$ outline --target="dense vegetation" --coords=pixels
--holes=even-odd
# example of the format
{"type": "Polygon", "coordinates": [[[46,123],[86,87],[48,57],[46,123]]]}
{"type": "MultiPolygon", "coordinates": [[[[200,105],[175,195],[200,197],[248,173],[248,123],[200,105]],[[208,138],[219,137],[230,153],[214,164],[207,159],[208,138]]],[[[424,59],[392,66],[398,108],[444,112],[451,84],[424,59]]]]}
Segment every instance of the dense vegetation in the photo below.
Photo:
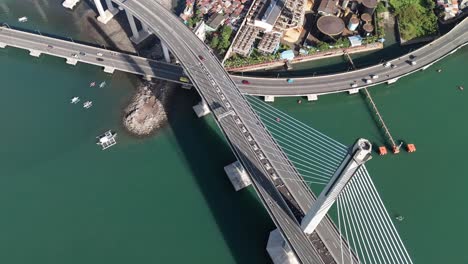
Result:
{"type": "Polygon", "coordinates": [[[273,61],[279,58],[279,53],[273,54],[264,54],[260,52],[256,49],[254,49],[249,57],[246,57],[240,56],[234,53],[229,59],[225,61],[225,67],[238,67],[250,65],[263,63],[273,61]]]}
{"type": "Polygon", "coordinates": [[[438,30],[437,25],[437,18],[434,12],[435,4],[434,0],[390,0],[390,4],[398,18],[399,27],[401,36],[404,40],[408,40],[420,37],[436,34],[438,30]]]}
{"type": "Polygon", "coordinates": [[[219,32],[214,33],[211,38],[210,45],[213,49],[217,50],[220,54],[224,54],[229,47],[230,45],[230,40],[232,33],[233,32],[231,27],[226,25],[225,25],[218,30],[219,32]]]}

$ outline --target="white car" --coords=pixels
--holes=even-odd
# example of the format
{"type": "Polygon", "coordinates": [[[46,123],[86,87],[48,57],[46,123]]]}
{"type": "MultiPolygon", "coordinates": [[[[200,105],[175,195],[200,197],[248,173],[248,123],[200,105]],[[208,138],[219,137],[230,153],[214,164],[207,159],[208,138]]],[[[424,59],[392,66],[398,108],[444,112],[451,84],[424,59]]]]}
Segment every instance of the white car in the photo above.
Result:
{"type": "Polygon", "coordinates": [[[370,79],[366,79],[365,82],[367,84],[371,84],[372,82],[372,80],[370,79]]]}
{"type": "Polygon", "coordinates": [[[417,64],[416,61],[411,61],[410,64],[412,65],[416,65],[417,64]]]}
{"type": "Polygon", "coordinates": [[[392,64],[388,62],[386,62],[382,65],[386,68],[387,68],[391,66],[392,64]]]}
{"type": "Polygon", "coordinates": [[[98,56],[102,57],[104,55],[102,53],[98,52],[97,55],[98,56]]]}
{"type": "Polygon", "coordinates": [[[393,64],[391,64],[391,68],[397,68],[397,66],[393,64]]]}
{"type": "Polygon", "coordinates": [[[351,87],[354,88],[358,87],[357,83],[353,83],[352,82],[351,87]]]}
{"type": "Polygon", "coordinates": [[[380,77],[377,75],[371,75],[371,78],[373,79],[377,79],[380,77]]]}

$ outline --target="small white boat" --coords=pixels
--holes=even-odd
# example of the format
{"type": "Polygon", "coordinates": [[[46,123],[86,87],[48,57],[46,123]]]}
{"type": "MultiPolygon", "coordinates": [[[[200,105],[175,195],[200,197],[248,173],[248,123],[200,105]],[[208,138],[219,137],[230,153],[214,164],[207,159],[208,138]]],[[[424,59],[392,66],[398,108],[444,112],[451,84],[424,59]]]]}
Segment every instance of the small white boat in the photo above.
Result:
{"type": "Polygon", "coordinates": [[[101,146],[102,148],[102,150],[104,150],[116,144],[117,144],[116,139],[117,134],[114,132],[110,130],[97,137],[96,136],[97,140],[96,144],[101,146]]]}
{"type": "Polygon", "coordinates": [[[100,83],[99,87],[102,88],[106,86],[106,82],[104,81],[100,83]]]}
{"type": "Polygon", "coordinates": [[[28,18],[25,16],[18,18],[18,22],[19,22],[23,23],[28,21],[28,18]]]}
{"type": "Polygon", "coordinates": [[[74,97],[71,99],[71,103],[73,104],[77,104],[80,100],[79,97],[74,97]]]}
{"type": "Polygon", "coordinates": [[[86,101],[83,105],[84,108],[89,109],[91,106],[92,108],[92,101],[86,101]]]}

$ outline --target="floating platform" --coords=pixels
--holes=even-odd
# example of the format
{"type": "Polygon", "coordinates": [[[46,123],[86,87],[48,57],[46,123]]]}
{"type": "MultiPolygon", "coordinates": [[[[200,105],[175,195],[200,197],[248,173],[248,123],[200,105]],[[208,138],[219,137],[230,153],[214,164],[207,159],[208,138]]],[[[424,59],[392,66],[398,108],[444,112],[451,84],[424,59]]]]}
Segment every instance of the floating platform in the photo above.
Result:
{"type": "Polygon", "coordinates": [[[407,144],[407,150],[410,154],[411,153],[416,151],[416,148],[414,144],[407,144]]]}
{"type": "Polygon", "coordinates": [[[388,152],[386,147],[384,146],[380,146],[379,149],[379,155],[384,156],[382,155],[386,155],[388,152]]]}

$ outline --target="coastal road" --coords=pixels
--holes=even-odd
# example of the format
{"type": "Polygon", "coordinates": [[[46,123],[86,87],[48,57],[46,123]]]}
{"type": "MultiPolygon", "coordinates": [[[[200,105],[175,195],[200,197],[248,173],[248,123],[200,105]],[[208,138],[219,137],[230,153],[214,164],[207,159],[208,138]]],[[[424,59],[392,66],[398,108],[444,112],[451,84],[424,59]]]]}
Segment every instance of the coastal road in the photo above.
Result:
{"type": "MultiPolygon", "coordinates": [[[[294,83],[288,83],[286,78],[268,78],[231,75],[231,78],[243,94],[266,96],[297,96],[318,95],[342,92],[364,88],[383,83],[390,83],[409,74],[428,67],[437,61],[447,56],[468,43],[468,18],[464,18],[456,27],[446,34],[430,43],[410,53],[390,61],[397,68],[385,67],[381,64],[348,72],[310,77],[302,77],[294,78],[294,83]],[[371,84],[367,84],[365,80],[370,79],[372,75],[378,75],[379,79],[373,79],[371,84]],[[242,84],[242,80],[247,80],[250,84],[242,84]],[[409,64],[411,60],[416,61],[416,65],[409,64]],[[355,83],[357,87],[350,87],[355,83]]],[[[180,77],[185,75],[183,69],[178,65],[170,64],[141,57],[135,56],[60,39],[3,27],[0,31],[0,47],[2,43],[6,45],[24,49],[37,50],[43,53],[68,59],[73,59],[72,54],[82,51],[86,53],[86,56],[80,56],[76,59],[81,62],[146,76],[181,83],[180,77]],[[104,57],[98,58],[97,53],[102,53],[104,57]],[[53,48],[48,48],[50,44],[53,48]]]]}
{"type": "Polygon", "coordinates": [[[180,83],[185,83],[180,81],[180,77],[184,75],[183,70],[180,66],[144,58],[110,50],[82,44],[74,42],[32,33],[8,28],[8,27],[0,27],[0,47],[9,46],[28,50],[63,58],[68,60],[86,63],[107,68],[109,71],[113,69],[159,79],[180,83]],[[80,55],[81,51],[85,55],[80,55]],[[73,54],[77,54],[75,58],[73,54]],[[97,55],[102,53],[102,56],[97,55]]]}
{"type": "Polygon", "coordinates": [[[383,83],[396,81],[397,79],[417,71],[427,68],[435,62],[447,56],[468,43],[468,18],[466,18],[455,27],[451,31],[428,44],[410,53],[392,60],[388,63],[395,65],[395,68],[389,67],[385,67],[381,64],[348,72],[310,77],[294,78],[294,83],[288,83],[286,78],[268,78],[232,76],[234,81],[242,91],[243,93],[253,95],[288,96],[295,96],[318,95],[348,91],[352,89],[359,89],[383,83]],[[368,84],[364,81],[370,79],[372,75],[378,75],[379,79],[374,79],[372,84],[368,84]],[[251,83],[247,85],[242,84],[242,80],[246,80],[251,83]],[[411,65],[409,61],[415,61],[417,65],[411,65]],[[357,87],[350,87],[356,82],[357,87]]]}
{"type": "MultiPolygon", "coordinates": [[[[203,100],[208,104],[220,128],[226,136],[232,150],[251,177],[254,187],[262,202],[286,241],[301,262],[313,264],[324,263],[311,241],[302,230],[299,223],[284,197],[278,190],[278,180],[283,182],[295,203],[305,212],[311,207],[315,197],[267,130],[216,57],[209,48],[194,35],[182,22],[169,11],[155,1],[149,0],[130,0],[122,1],[113,1],[130,12],[143,23],[149,26],[152,32],[165,41],[171,50],[181,63],[203,100]]],[[[341,262],[340,237],[335,227],[328,219],[324,220],[328,225],[320,225],[317,231],[335,260],[327,263],[351,263],[351,257],[356,264],[355,256],[349,255],[347,249],[343,250],[345,261],[341,262]],[[328,247],[333,243],[336,247],[328,247]]]]}

